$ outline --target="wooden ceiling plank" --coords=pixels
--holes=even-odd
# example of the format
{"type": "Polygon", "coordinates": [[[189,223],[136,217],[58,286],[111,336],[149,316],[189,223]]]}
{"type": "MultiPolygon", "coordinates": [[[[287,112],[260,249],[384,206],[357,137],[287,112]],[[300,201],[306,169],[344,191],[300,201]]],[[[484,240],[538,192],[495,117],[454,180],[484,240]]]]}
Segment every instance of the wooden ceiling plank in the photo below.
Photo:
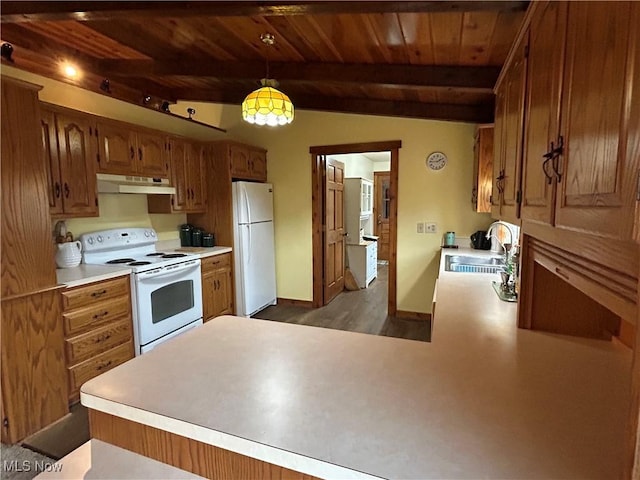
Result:
{"type": "Polygon", "coordinates": [[[431,14],[431,31],[433,42],[435,60],[435,64],[440,65],[452,65],[457,64],[460,54],[460,42],[462,35],[462,25],[463,15],[460,13],[448,13],[435,16],[431,14]]]}
{"type": "Polygon", "coordinates": [[[418,16],[410,14],[398,14],[400,24],[408,54],[409,63],[420,65],[435,65],[435,58],[433,50],[433,42],[431,37],[430,14],[427,14],[418,16]]]}
{"type": "MultiPolygon", "coordinates": [[[[270,62],[270,77],[283,80],[337,81],[345,83],[355,83],[372,84],[458,87],[491,90],[499,73],[499,67],[469,67],[413,65],[383,65],[326,63],[270,62]]],[[[128,76],[137,77],[148,75],[178,75],[204,77],[248,79],[261,79],[265,68],[262,62],[210,62],[196,61],[164,62],[141,60],[104,60],[99,64],[102,71],[108,71],[114,76],[124,77],[128,76]]]]}
{"type": "Polygon", "coordinates": [[[62,2],[40,1],[2,1],[1,23],[72,19],[80,21],[125,19],[133,17],[182,17],[207,15],[224,16],[276,16],[361,13],[445,12],[494,11],[524,11],[528,5],[527,1],[368,1],[296,2],[274,2],[238,1],[234,2],[220,1],[213,2],[191,1],[180,2],[176,1],[96,1],[88,2],[80,1],[62,2]]]}
{"type": "Polygon", "coordinates": [[[497,19],[497,14],[493,12],[468,12],[463,15],[463,22],[460,55],[456,64],[472,66],[473,65],[489,65],[489,61],[491,50],[490,45],[496,27],[497,19]]]}

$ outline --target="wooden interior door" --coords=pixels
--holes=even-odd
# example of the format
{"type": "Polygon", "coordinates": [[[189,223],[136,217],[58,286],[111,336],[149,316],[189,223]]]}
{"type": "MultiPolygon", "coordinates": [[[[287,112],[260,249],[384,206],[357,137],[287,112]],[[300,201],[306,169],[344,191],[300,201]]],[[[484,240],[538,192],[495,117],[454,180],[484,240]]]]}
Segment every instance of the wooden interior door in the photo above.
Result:
{"type": "Polygon", "coordinates": [[[389,261],[389,255],[390,229],[389,221],[390,215],[390,172],[374,172],[374,214],[375,224],[374,233],[378,238],[378,252],[377,256],[378,260],[382,260],[389,261]]]}
{"type": "MultiPolygon", "coordinates": [[[[553,179],[549,182],[543,170],[544,154],[550,150],[550,142],[557,142],[559,127],[560,104],[566,23],[566,2],[547,2],[538,4],[530,27],[529,50],[527,70],[527,80],[526,121],[523,170],[522,175],[522,201],[520,213],[522,219],[552,224],[554,220],[555,185],[553,179]]],[[[549,165],[546,171],[551,172],[549,165]]]]}
{"type": "Polygon", "coordinates": [[[344,289],[345,253],[344,241],[345,237],[344,214],[344,163],[331,159],[326,159],[325,209],[324,268],[324,304],[326,305],[344,289]]]}
{"type": "Polygon", "coordinates": [[[634,71],[632,55],[639,21],[630,2],[569,2],[566,56],[562,108],[561,132],[564,139],[564,152],[560,158],[562,178],[558,186],[555,226],[585,231],[622,240],[631,240],[637,188],[637,169],[640,165],[640,160],[627,154],[627,130],[638,130],[639,125],[629,123],[629,105],[639,101],[637,92],[631,92],[634,71]]]}

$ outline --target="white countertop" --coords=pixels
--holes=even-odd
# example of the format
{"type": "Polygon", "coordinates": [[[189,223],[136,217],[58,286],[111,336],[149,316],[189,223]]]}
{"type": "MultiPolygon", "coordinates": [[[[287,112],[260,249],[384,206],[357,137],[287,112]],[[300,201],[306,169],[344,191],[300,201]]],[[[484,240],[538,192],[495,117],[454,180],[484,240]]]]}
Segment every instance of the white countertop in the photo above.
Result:
{"type": "MultiPolygon", "coordinates": [[[[57,280],[57,284],[69,287],[74,287],[121,276],[131,274],[131,269],[125,266],[110,266],[81,264],[76,267],[56,270],[57,280]]],[[[233,251],[231,247],[218,246],[209,248],[201,248],[196,251],[189,252],[204,258],[233,251]]],[[[180,247],[179,239],[176,241],[170,241],[158,242],[156,249],[162,251],[169,253],[177,252],[180,247]]]]}
{"type": "Polygon", "coordinates": [[[496,275],[442,272],[438,281],[437,312],[431,343],[229,316],[220,317],[82,385],[81,398],[84,405],[308,474],[326,478],[564,478],[616,478],[620,476],[629,391],[631,351],[617,344],[516,329],[516,305],[500,301],[490,285],[496,275]]]}
{"type": "Polygon", "coordinates": [[[60,285],[65,285],[68,287],[74,287],[94,282],[101,281],[125,275],[131,274],[131,268],[121,266],[109,266],[81,264],[76,267],[56,270],[57,282],[60,285]]]}
{"type": "Polygon", "coordinates": [[[203,478],[191,473],[98,440],[94,439],[87,442],[57,462],[35,478],[39,480],[71,480],[111,480],[115,479],[124,480],[156,479],[171,480],[197,480],[203,478]]]}

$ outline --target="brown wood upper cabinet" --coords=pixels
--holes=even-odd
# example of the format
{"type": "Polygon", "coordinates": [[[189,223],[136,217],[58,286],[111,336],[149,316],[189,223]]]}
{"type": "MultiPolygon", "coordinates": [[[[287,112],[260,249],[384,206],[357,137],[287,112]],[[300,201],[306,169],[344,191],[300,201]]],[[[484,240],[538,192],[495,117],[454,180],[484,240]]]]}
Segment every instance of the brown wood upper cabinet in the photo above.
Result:
{"type": "Polygon", "coordinates": [[[127,175],[136,175],[157,178],[169,178],[169,164],[166,138],[159,134],[133,129],[128,125],[110,121],[99,121],[97,127],[97,132],[99,153],[98,160],[98,172],[105,173],[127,175]]]}
{"type": "Polygon", "coordinates": [[[474,180],[472,197],[475,211],[479,213],[491,213],[491,202],[493,165],[494,125],[482,125],[477,128],[474,146],[474,180]]]}
{"type": "Polygon", "coordinates": [[[580,231],[624,241],[632,240],[638,187],[638,170],[640,163],[637,146],[638,114],[632,98],[632,90],[638,88],[638,49],[640,45],[638,38],[639,6],[633,2],[542,2],[534,6],[530,27],[530,46],[528,63],[527,114],[525,141],[522,218],[573,231],[580,231]]]}
{"type": "Polygon", "coordinates": [[[46,161],[49,181],[49,196],[50,214],[69,217],[84,217],[99,216],[96,184],[96,172],[97,148],[95,140],[96,127],[89,117],[70,110],[41,103],[41,121],[43,148],[46,161]]]}
{"type": "Polygon", "coordinates": [[[235,143],[230,143],[228,147],[232,178],[242,180],[252,180],[262,182],[266,182],[267,176],[266,151],[256,147],[235,143]]]}
{"type": "Polygon", "coordinates": [[[206,145],[177,138],[171,138],[167,144],[171,168],[171,183],[176,189],[176,195],[147,195],[149,213],[199,213],[206,212],[207,206],[205,183],[205,162],[207,161],[209,149],[206,145]]]}
{"type": "Polygon", "coordinates": [[[515,224],[519,223],[520,212],[522,148],[522,142],[524,115],[524,104],[527,64],[527,37],[525,34],[520,40],[510,61],[496,87],[496,109],[494,135],[494,152],[492,198],[491,207],[492,216],[515,224]]]}

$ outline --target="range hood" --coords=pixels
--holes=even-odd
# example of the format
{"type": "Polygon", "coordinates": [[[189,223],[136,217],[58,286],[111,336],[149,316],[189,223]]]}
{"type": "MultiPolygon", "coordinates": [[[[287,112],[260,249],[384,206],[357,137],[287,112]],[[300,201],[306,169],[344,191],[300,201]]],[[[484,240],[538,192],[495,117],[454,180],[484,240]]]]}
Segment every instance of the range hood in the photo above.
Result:
{"type": "Polygon", "coordinates": [[[176,194],[176,189],[169,185],[169,179],[149,178],[144,177],[106,174],[97,174],[97,187],[99,193],[113,193],[136,194],[176,194]]]}

